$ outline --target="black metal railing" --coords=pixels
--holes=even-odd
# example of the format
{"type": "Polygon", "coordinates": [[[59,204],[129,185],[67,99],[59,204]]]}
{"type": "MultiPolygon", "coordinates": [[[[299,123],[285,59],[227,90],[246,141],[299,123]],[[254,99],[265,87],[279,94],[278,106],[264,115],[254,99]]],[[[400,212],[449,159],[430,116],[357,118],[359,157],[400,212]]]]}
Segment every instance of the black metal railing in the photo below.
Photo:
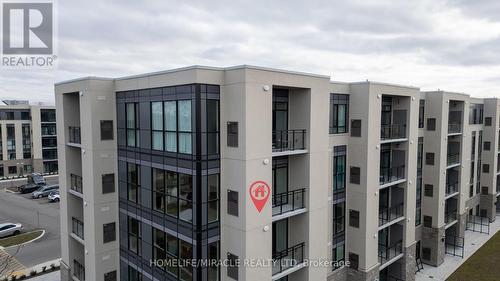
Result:
{"type": "Polygon", "coordinates": [[[306,130],[282,130],[280,131],[272,131],[272,146],[273,152],[293,151],[296,150],[305,150],[305,140],[306,130]]]}
{"type": "Polygon", "coordinates": [[[382,265],[389,261],[390,260],[403,253],[403,247],[402,240],[399,241],[390,246],[385,245],[383,244],[379,244],[378,251],[378,256],[380,264],[382,265]]]}
{"type": "Polygon", "coordinates": [[[73,233],[77,236],[83,240],[84,238],[84,223],[79,220],[73,217],[72,220],[72,233],[73,233]]]}
{"type": "Polygon", "coordinates": [[[399,218],[403,217],[404,213],[404,203],[400,203],[400,204],[393,206],[380,206],[379,209],[379,226],[381,226],[399,218]]]}
{"type": "Polygon", "coordinates": [[[450,123],[452,124],[448,124],[448,133],[450,134],[457,133],[461,133],[462,127],[463,126],[459,123],[450,123]]]}
{"type": "Polygon", "coordinates": [[[447,163],[448,167],[450,165],[458,164],[460,161],[460,153],[448,153],[447,156],[447,163]]]}
{"type": "Polygon", "coordinates": [[[82,177],[74,174],[70,174],[70,181],[71,179],[70,185],[70,189],[82,194],[83,194],[82,177]]]}
{"type": "Polygon", "coordinates": [[[85,279],[85,267],[77,261],[75,259],[73,262],[73,276],[78,279],[76,280],[84,281],[85,279]]]}
{"type": "Polygon", "coordinates": [[[458,181],[451,183],[446,183],[446,187],[445,194],[447,196],[454,193],[458,192],[458,181]]]}
{"type": "Polygon", "coordinates": [[[282,214],[304,208],[305,194],[305,188],[272,195],[272,214],[273,216],[282,214]]]}
{"type": "Polygon", "coordinates": [[[445,217],[444,219],[446,224],[450,223],[456,220],[457,220],[457,210],[452,210],[454,211],[449,211],[445,212],[445,217]]]}
{"type": "Polygon", "coordinates": [[[454,236],[450,235],[446,235],[445,238],[445,253],[449,255],[456,256],[463,258],[464,256],[464,238],[462,237],[454,236]]]}
{"type": "Polygon", "coordinates": [[[287,249],[283,251],[273,254],[273,258],[272,275],[275,275],[289,269],[299,265],[304,262],[304,253],[305,243],[303,242],[287,249]]]}
{"type": "Polygon", "coordinates": [[[389,167],[384,167],[380,168],[380,185],[386,184],[395,181],[400,180],[405,178],[405,168],[404,164],[399,166],[389,167]]]}
{"type": "Polygon", "coordinates": [[[406,125],[404,124],[393,124],[389,125],[382,125],[381,128],[381,138],[382,140],[393,139],[402,139],[406,137],[406,125]]]}
{"type": "Polygon", "coordinates": [[[72,143],[81,144],[81,131],[80,127],[74,127],[70,126],[69,129],[69,142],[72,143]]]}

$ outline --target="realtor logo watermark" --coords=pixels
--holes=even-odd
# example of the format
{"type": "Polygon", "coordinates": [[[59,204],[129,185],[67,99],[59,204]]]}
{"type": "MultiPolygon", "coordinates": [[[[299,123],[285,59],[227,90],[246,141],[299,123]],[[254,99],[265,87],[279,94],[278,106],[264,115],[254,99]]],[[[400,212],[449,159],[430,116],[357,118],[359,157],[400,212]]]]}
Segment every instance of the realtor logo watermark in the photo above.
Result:
{"type": "Polygon", "coordinates": [[[50,2],[2,2],[2,67],[13,68],[53,68],[57,59],[54,49],[55,28],[54,3],[50,2]]]}

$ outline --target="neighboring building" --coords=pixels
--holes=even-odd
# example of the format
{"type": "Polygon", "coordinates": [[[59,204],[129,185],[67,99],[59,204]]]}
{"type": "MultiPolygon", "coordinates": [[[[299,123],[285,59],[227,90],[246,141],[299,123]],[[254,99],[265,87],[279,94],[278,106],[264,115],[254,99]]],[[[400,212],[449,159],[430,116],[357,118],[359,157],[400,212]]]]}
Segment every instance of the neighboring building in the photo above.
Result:
{"type": "Polygon", "coordinates": [[[248,66],[221,68],[195,66],[174,70],[115,79],[89,77],[55,84],[60,162],[62,245],[61,280],[262,280],[297,281],[312,280],[414,280],[416,271],[424,264],[438,267],[448,254],[459,255],[467,243],[463,241],[465,231],[487,228],[496,216],[499,195],[500,99],[474,99],[466,95],[446,92],[421,92],[418,88],[372,82],[348,83],[331,82],[327,76],[248,66]],[[186,260],[222,259],[229,266],[191,265],[186,260]],[[255,206],[251,195],[270,199],[260,212],[255,206]],[[332,264],[306,265],[306,260],[337,262],[332,264]],[[150,263],[156,260],[178,261],[172,264],[150,263]],[[244,260],[261,263],[244,266],[244,260]],[[261,262],[273,260],[271,265],[261,262]]]}
{"type": "Polygon", "coordinates": [[[41,104],[31,104],[27,101],[11,100],[4,100],[4,105],[0,105],[0,178],[25,175],[33,172],[42,173],[52,173],[58,171],[57,147],[55,107],[41,104]]]}

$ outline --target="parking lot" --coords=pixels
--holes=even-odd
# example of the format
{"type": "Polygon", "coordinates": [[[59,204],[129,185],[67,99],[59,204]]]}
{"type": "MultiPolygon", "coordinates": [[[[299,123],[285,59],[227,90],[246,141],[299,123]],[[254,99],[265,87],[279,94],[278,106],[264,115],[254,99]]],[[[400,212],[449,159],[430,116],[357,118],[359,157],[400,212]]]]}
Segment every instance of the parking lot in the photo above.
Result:
{"type": "MultiPolygon", "coordinates": [[[[28,268],[47,261],[60,258],[60,229],[59,202],[51,203],[46,197],[39,199],[31,199],[31,194],[22,194],[12,191],[12,188],[0,188],[0,223],[5,222],[19,223],[23,224],[24,231],[29,231],[35,229],[45,229],[45,235],[41,238],[31,243],[25,245],[16,253],[17,247],[8,248],[4,250],[10,254],[15,256],[19,263],[28,268]]],[[[56,180],[47,181],[48,184],[52,184],[57,183],[57,177],[56,180]]]]}

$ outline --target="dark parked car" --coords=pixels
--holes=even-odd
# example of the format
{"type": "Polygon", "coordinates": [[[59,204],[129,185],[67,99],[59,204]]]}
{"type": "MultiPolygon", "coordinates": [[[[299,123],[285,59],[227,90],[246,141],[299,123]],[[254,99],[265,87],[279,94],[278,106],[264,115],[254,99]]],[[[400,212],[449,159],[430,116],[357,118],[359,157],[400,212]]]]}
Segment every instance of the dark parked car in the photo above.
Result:
{"type": "Polygon", "coordinates": [[[36,184],[34,183],[29,183],[31,184],[27,184],[20,187],[19,190],[22,194],[31,193],[39,189],[44,186],[45,186],[45,183],[36,184]]]}

